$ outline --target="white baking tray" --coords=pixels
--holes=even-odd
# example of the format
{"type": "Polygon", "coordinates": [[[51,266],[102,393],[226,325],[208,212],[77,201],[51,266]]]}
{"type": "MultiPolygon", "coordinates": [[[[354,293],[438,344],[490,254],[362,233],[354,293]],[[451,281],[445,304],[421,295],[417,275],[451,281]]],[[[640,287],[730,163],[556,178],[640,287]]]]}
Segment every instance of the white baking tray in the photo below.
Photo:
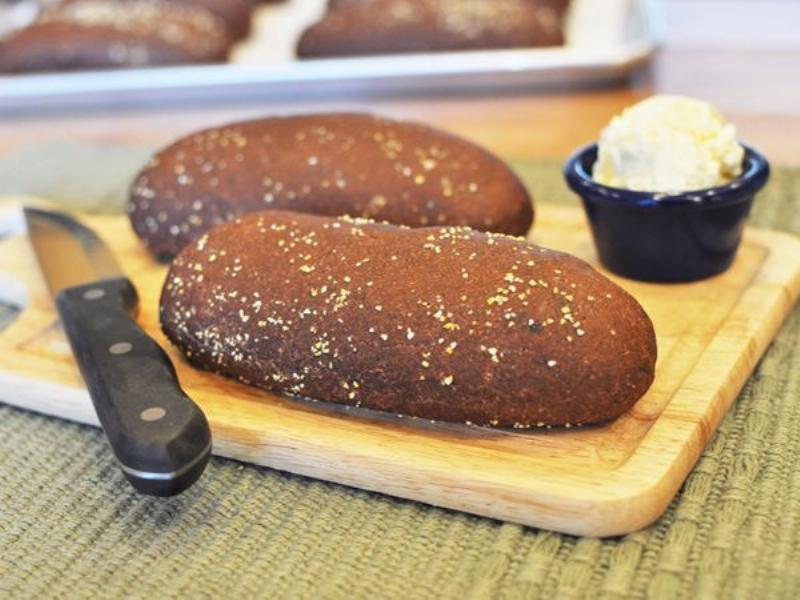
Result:
{"type": "Polygon", "coordinates": [[[380,93],[427,93],[596,83],[621,79],[650,60],[656,48],[659,0],[574,0],[567,20],[566,45],[558,48],[498,50],[306,60],[297,60],[293,51],[301,30],[321,16],[327,0],[288,0],[282,3],[263,6],[256,12],[252,36],[233,51],[232,64],[47,74],[0,76],[0,110],[7,112],[38,110],[45,108],[84,108],[166,102],[193,103],[214,100],[243,100],[276,97],[307,98],[380,93]]]}

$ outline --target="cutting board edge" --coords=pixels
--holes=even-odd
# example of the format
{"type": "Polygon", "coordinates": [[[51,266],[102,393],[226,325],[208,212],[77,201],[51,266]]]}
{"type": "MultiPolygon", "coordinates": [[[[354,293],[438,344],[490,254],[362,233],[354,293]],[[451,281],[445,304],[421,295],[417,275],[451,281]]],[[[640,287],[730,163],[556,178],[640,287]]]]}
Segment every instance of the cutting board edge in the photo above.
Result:
{"type": "MultiPolygon", "coordinates": [[[[370,452],[355,452],[349,448],[334,457],[320,459],[321,452],[306,445],[301,453],[290,443],[275,439],[273,432],[263,432],[264,439],[237,442],[223,441],[214,445],[213,455],[329,482],[498,520],[512,522],[527,526],[561,531],[568,534],[604,537],[625,534],[642,528],[659,519],[674,494],[669,490],[660,489],[661,475],[653,470],[648,481],[638,479],[635,487],[628,484],[625,495],[614,492],[614,477],[589,488],[574,487],[571,497],[565,498],[563,481],[553,484],[538,480],[532,485],[514,485],[500,477],[491,481],[485,476],[472,479],[462,469],[448,469],[445,464],[433,469],[418,466],[409,471],[405,462],[392,463],[370,452]],[[374,471],[390,476],[377,482],[369,474],[374,471]],[[476,505],[485,506],[483,510],[476,510],[476,505]]],[[[65,387],[46,382],[32,386],[29,379],[17,378],[0,371],[0,389],[9,384],[25,384],[27,392],[10,400],[2,398],[2,403],[39,414],[97,428],[99,425],[86,389],[70,388],[68,401],[63,402],[65,387]],[[61,407],[40,403],[41,394],[49,395],[62,397],[61,407]]],[[[252,436],[253,430],[241,430],[245,437],[252,436]]]]}

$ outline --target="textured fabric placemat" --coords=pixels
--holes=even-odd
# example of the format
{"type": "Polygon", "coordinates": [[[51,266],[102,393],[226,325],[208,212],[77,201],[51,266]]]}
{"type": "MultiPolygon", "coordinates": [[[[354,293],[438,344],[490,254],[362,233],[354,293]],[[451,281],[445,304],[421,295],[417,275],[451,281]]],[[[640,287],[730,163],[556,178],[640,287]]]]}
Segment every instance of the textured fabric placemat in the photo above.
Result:
{"type": "MultiPolygon", "coordinates": [[[[0,597],[23,598],[123,597],[130,598],[529,598],[799,598],[800,586],[800,310],[794,310],[663,519],[644,531],[608,540],[570,537],[445,510],[216,458],[196,486],[181,497],[163,500],[134,495],[117,468],[100,431],[0,405],[0,597]]],[[[134,172],[147,153],[144,149],[43,147],[0,161],[0,191],[37,193],[97,208],[121,207],[125,195],[120,175],[134,172]],[[41,164],[59,164],[59,177],[41,178],[41,164]],[[91,194],[74,182],[91,180],[91,194]]],[[[779,169],[756,204],[753,223],[800,233],[800,170],[779,169]]],[[[557,161],[513,163],[541,202],[574,203],[562,182],[557,161]]],[[[14,389],[2,389],[0,399],[13,397],[14,389]]]]}

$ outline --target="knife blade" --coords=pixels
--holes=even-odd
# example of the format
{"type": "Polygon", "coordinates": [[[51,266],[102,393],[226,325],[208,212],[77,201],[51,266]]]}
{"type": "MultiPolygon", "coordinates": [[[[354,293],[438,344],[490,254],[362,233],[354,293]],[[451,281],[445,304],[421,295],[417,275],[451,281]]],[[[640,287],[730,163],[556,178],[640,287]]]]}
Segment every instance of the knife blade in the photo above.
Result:
{"type": "Polygon", "coordinates": [[[138,295],[131,281],[125,277],[109,249],[94,232],[66,214],[26,207],[24,213],[30,239],[47,285],[54,299],[64,328],[86,384],[99,420],[122,471],[136,490],[145,494],[167,496],[178,494],[193,484],[203,472],[211,453],[211,434],[205,415],[180,387],[173,364],[162,348],[137,325],[134,318],[138,305],[138,295]]]}

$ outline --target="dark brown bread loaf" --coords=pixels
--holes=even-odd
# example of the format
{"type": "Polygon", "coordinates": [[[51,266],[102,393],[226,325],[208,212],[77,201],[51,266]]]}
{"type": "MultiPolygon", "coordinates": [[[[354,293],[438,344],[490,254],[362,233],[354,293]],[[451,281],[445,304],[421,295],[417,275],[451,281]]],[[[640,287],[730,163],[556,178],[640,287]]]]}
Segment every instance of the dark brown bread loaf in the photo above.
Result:
{"type": "Polygon", "coordinates": [[[232,43],[224,24],[205,10],[149,0],[132,0],[122,3],[106,0],[78,0],[45,12],[35,23],[15,33],[0,43],[0,72],[28,72],[111,68],[224,61],[232,43]]]}
{"type": "Polygon", "coordinates": [[[331,2],[322,20],[308,28],[300,38],[297,50],[298,57],[315,57],[501,48],[552,46],[564,44],[563,19],[566,6],[561,0],[336,0],[331,2]]]}
{"type": "Polygon", "coordinates": [[[211,13],[225,22],[232,36],[236,39],[240,39],[247,36],[250,29],[252,13],[254,9],[254,4],[249,0],[167,0],[173,3],[182,4],[206,9],[211,13]]]}
{"type": "Polygon", "coordinates": [[[266,209],[282,209],[331,216],[367,217],[412,226],[441,225],[467,225],[479,229],[523,236],[529,230],[533,217],[532,202],[522,183],[502,161],[470,142],[419,124],[405,123],[359,114],[325,114],[263,119],[210,129],[185,137],[158,153],[133,182],[128,210],[135,231],[158,257],[170,257],[209,228],[245,213],[266,209]]]}
{"type": "MultiPolygon", "coordinates": [[[[563,18],[570,6],[572,0],[520,0],[528,5],[545,6],[555,10],[557,18],[563,18]]],[[[364,6],[370,4],[374,4],[380,0],[328,0],[327,6],[328,10],[364,6]]],[[[456,3],[458,9],[459,5],[468,5],[474,2],[477,4],[476,0],[464,0],[456,3]]],[[[427,0],[405,0],[412,4],[427,0]]],[[[481,0],[483,4],[491,3],[492,0],[481,0]]]]}
{"type": "MultiPolygon", "coordinates": [[[[254,9],[254,4],[249,0],[158,0],[164,4],[183,5],[207,11],[225,23],[232,38],[237,39],[245,37],[249,32],[251,14],[254,9]]],[[[86,0],[61,0],[61,5],[78,3],[86,0]]],[[[121,4],[140,1],[138,0],[111,0],[116,3],[121,4]]]]}
{"type": "Polygon", "coordinates": [[[263,388],[300,396],[431,419],[515,427],[596,423],[617,417],[643,395],[653,380],[657,349],[652,324],[640,305],[625,291],[576,258],[530,245],[522,240],[455,227],[411,229],[350,219],[335,219],[278,211],[265,211],[213,229],[185,249],[170,267],[161,298],[161,323],[167,335],[195,365],[263,388]]]}

